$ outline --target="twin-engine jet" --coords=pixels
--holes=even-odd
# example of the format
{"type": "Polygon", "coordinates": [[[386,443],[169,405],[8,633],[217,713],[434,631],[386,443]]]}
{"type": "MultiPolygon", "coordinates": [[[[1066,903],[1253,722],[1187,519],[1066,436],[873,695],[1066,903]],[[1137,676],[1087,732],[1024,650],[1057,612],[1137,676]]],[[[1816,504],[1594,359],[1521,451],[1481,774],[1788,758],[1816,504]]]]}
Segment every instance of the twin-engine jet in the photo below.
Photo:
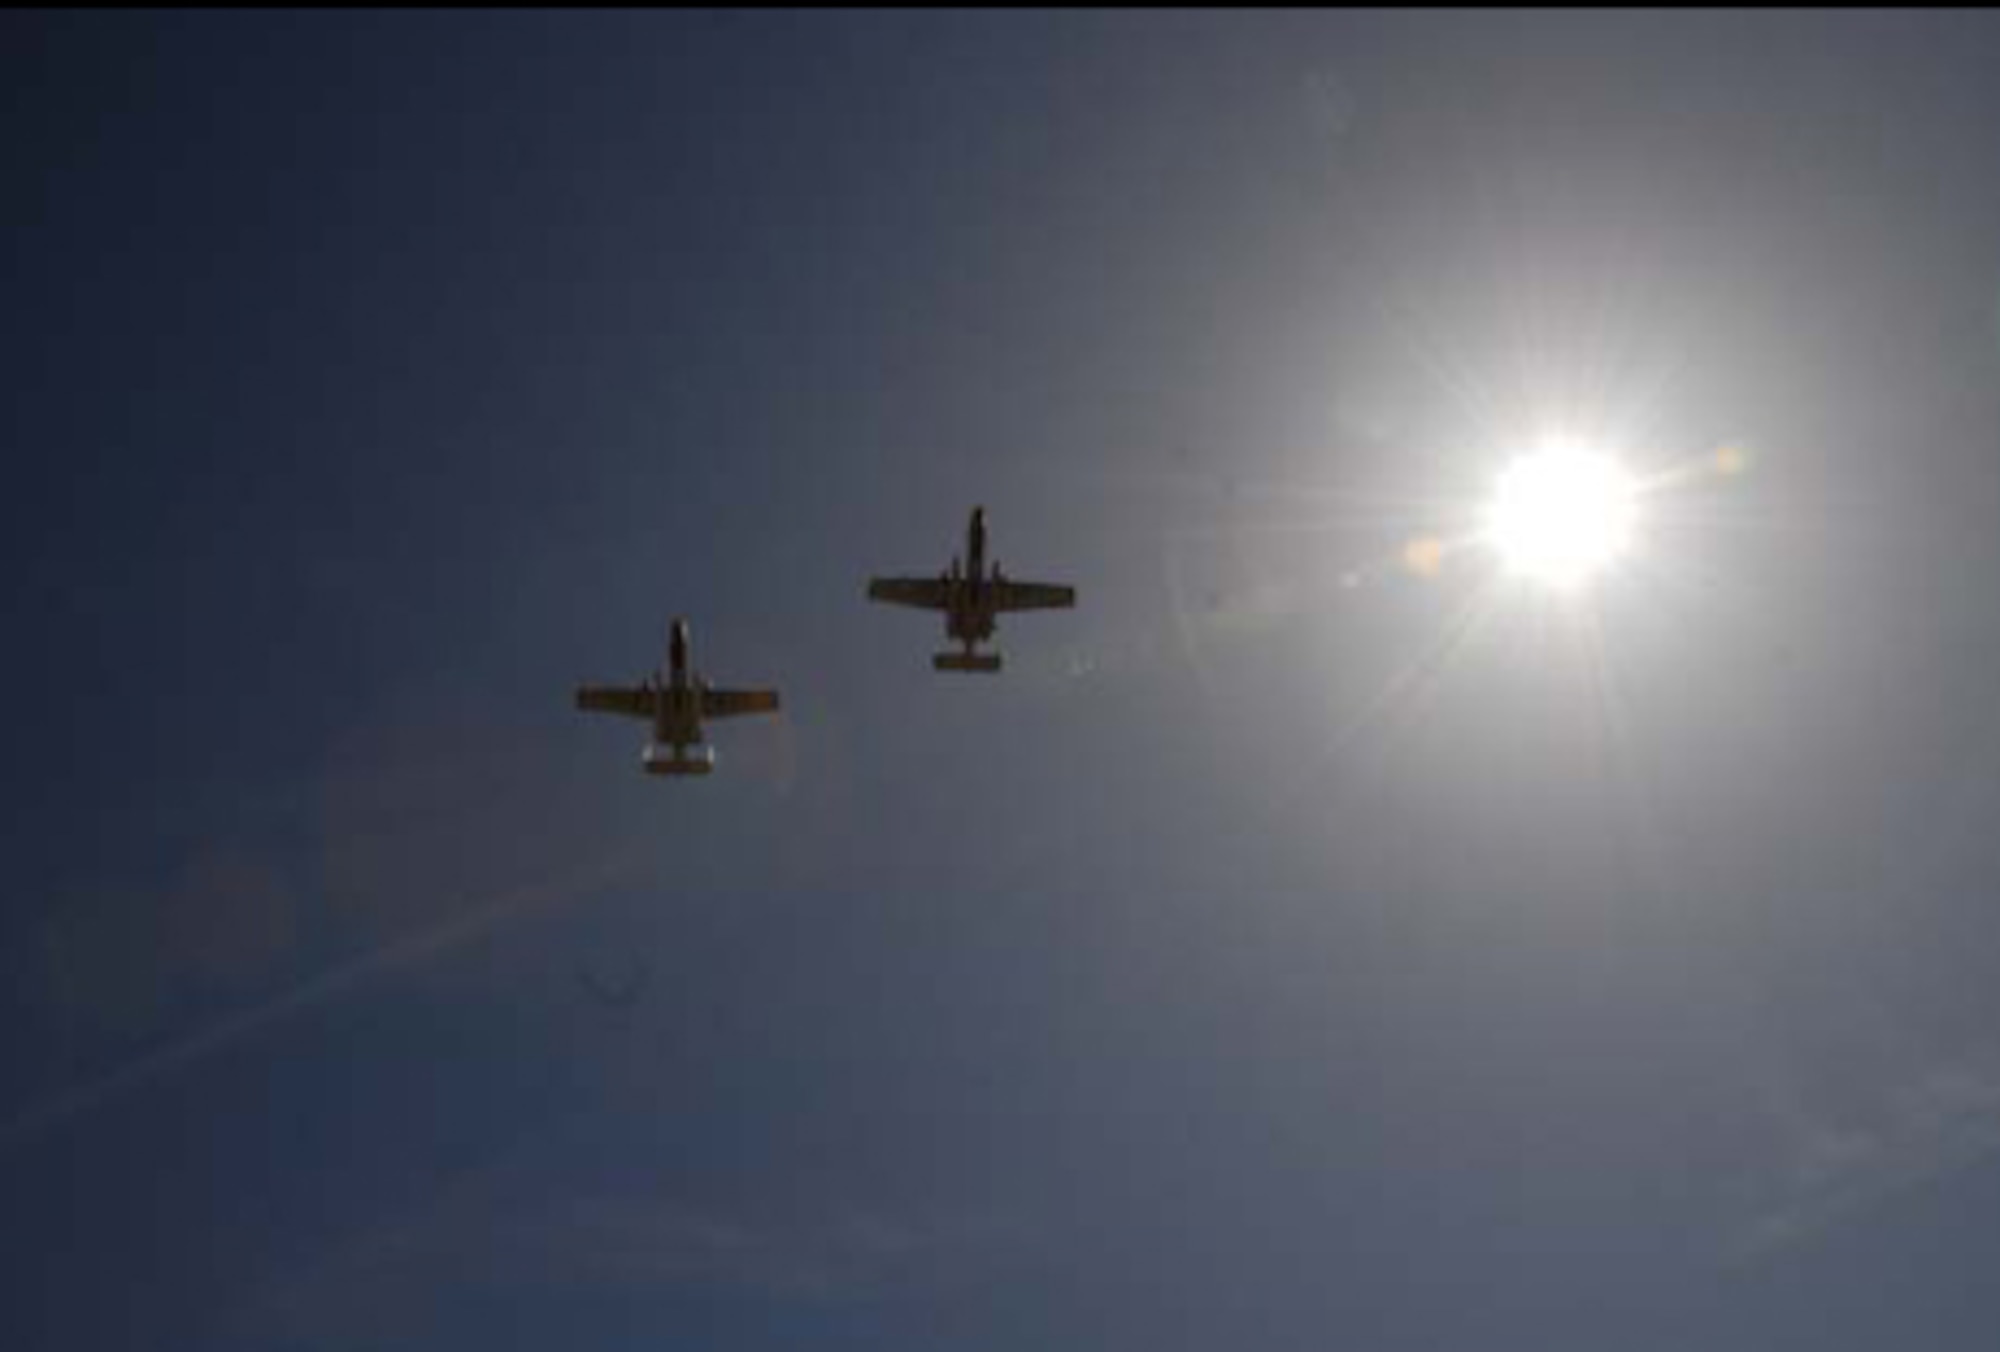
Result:
{"type": "Polygon", "coordinates": [[[670,775],[705,775],[713,771],[714,750],[702,742],[702,720],[739,715],[773,713],[780,708],[776,689],[715,690],[690,670],[688,625],[678,617],[671,625],[667,671],[645,677],[636,687],[582,686],[576,690],[576,707],[583,711],[611,713],[647,719],[652,723],[653,738],[642,753],[642,765],[647,773],[670,775]]]}
{"type": "Polygon", "coordinates": [[[1077,598],[1073,586],[1015,581],[1004,576],[996,559],[989,574],[986,569],[986,528],[984,508],[975,508],[970,516],[964,560],[954,556],[949,568],[935,577],[871,578],[867,595],[873,600],[945,612],[946,637],[962,645],[960,651],[934,654],[933,665],[938,671],[998,672],[1003,658],[999,652],[978,653],[975,645],[991,638],[996,628],[995,617],[1002,612],[1072,608],[1077,598]]]}
{"type": "MultiPolygon", "coordinates": [[[[577,709],[647,719],[653,734],[641,757],[646,773],[665,775],[707,775],[713,771],[715,755],[702,739],[702,720],[778,711],[780,698],[776,689],[714,689],[690,669],[688,625],[678,617],[671,624],[667,667],[630,687],[584,685],[575,691],[577,709]]],[[[874,578],[868,585],[869,599],[944,612],[947,637],[962,649],[933,655],[933,665],[938,671],[999,672],[1003,663],[999,652],[977,652],[977,645],[993,637],[998,613],[1074,607],[1077,597],[1073,586],[1008,580],[996,560],[987,571],[985,509],[974,508],[968,526],[965,554],[936,577],[874,578]]]]}

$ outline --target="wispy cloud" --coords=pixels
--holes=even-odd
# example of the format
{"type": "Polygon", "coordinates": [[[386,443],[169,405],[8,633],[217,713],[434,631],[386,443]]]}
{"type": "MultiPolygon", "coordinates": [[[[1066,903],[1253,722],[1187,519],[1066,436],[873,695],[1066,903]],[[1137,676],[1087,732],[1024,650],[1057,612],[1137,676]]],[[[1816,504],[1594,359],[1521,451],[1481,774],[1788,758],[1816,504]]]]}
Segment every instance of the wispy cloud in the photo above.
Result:
{"type": "Polygon", "coordinates": [[[1806,1241],[1906,1191],[1970,1167],[2000,1149],[2000,1072],[1987,1063],[1944,1063],[1892,1089],[1865,1122],[1804,1122],[1796,1135],[1789,1172],[1776,1201],[1748,1227],[1734,1248],[1737,1258],[1751,1258],[1806,1241]]]}
{"type": "Polygon", "coordinates": [[[516,1180],[476,1187],[362,1237],[322,1263],[272,1289],[240,1315],[235,1332],[247,1342],[346,1347],[375,1338],[407,1336],[462,1302],[509,1290],[671,1298],[692,1291],[814,1306],[880,1298],[921,1287],[1010,1244],[1015,1228],[993,1219],[962,1214],[915,1216],[877,1207],[849,1206],[790,1216],[732,1216],[643,1192],[534,1196],[516,1180]]]}
{"type": "Polygon", "coordinates": [[[634,1197],[572,1197],[536,1208],[472,1217],[445,1216],[419,1229],[400,1232],[362,1264],[376,1280],[410,1275],[426,1281],[445,1266],[487,1281],[518,1277],[573,1286],[691,1284],[740,1288],[778,1297],[818,1300],[855,1296],[909,1274],[927,1257],[965,1239],[964,1227],[920,1223],[864,1209],[820,1216],[755,1222],[720,1216],[681,1204],[634,1197]]]}
{"type": "Polygon", "coordinates": [[[485,933],[500,924],[589,890],[619,875],[623,860],[614,860],[586,875],[514,889],[462,906],[456,919],[377,949],[325,971],[264,1002],[212,1022],[143,1057],[43,1098],[0,1123],[0,1154],[24,1145],[81,1115],[167,1077],[292,1016],[346,994],[370,980],[417,965],[485,933]]]}
{"type": "Polygon", "coordinates": [[[415,968],[510,923],[613,885],[647,852],[645,841],[620,841],[590,820],[588,810],[545,788],[562,780],[564,761],[550,743],[493,739],[466,709],[437,702],[357,731],[323,776],[318,848],[290,861],[226,836],[199,847],[167,883],[81,890],[49,915],[27,980],[35,1009],[76,1046],[78,1062],[103,1066],[103,1048],[151,1044],[151,1051],[80,1079],[0,1116],[0,1156],[30,1143],[88,1112],[163,1080],[215,1053],[389,975],[415,968]],[[302,936],[308,907],[330,911],[347,952],[309,972],[302,936]],[[190,1010],[217,1011],[195,1021],[190,1010]]]}

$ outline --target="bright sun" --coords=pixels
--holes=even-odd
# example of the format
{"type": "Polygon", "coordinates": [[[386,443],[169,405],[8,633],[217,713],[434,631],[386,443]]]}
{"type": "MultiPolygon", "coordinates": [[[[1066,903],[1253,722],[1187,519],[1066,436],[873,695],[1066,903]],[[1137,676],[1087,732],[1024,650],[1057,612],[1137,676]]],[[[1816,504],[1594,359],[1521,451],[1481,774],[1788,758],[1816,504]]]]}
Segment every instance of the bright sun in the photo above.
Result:
{"type": "Polygon", "coordinates": [[[1624,553],[1633,536],[1635,486],[1629,474],[1611,458],[1566,444],[1554,444],[1510,464],[1502,474],[1483,513],[1481,535],[1511,573],[1561,591],[1574,588],[1604,570],[1624,553]]]}

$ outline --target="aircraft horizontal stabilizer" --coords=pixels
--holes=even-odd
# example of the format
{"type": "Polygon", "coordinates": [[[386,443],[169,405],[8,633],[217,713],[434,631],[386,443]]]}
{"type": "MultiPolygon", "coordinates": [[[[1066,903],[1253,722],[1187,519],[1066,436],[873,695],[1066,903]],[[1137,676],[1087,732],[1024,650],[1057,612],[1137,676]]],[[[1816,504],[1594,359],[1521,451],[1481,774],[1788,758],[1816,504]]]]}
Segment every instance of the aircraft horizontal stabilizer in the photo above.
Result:
{"type": "Polygon", "coordinates": [[[710,747],[704,746],[689,748],[677,755],[672,748],[654,745],[646,748],[642,758],[643,767],[647,773],[657,775],[708,775],[714,769],[714,750],[710,747]]]}
{"type": "Polygon", "coordinates": [[[933,667],[939,671],[954,671],[995,673],[1002,669],[1002,658],[999,653],[973,654],[958,652],[945,652],[933,655],[933,667]]]}

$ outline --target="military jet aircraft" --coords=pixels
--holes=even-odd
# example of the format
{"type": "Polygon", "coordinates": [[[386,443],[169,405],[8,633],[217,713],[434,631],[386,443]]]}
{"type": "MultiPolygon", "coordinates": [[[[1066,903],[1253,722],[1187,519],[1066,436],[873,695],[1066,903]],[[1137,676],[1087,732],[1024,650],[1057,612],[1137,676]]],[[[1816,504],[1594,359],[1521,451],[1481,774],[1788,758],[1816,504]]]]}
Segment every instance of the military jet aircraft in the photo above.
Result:
{"type": "Polygon", "coordinates": [[[776,689],[729,690],[712,688],[689,667],[689,633],[686,621],[677,617],[671,625],[667,671],[644,677],[636,687],[580,686],[575,695],[578,710],[626,715],[651,720],[654,735],[641,756],[646,773],[669,775],[704,775],[713,771],[714,749],[702,744],[702,719],[777,712],[780,704],[776,689]]]}
{"type": "Polygon", "coordinates": [[[963,564],[955,555],[949,568],[935,577],[873,578],[868,585],[869,599],[945,612],[947,638],[962,644],[962,651],[934,654],[933,665],[938,671],[998,672],[1003,661],[999,652],[977,653],[975,645],[992,637],[998,613],[1040,609],[1066,609],[1075,606],[1076,590],[1068,586],[1007,580],[995,559],[990,575],[985,571],[986,527],[984,507],[975,507],[971,515],[963,564]]]}

